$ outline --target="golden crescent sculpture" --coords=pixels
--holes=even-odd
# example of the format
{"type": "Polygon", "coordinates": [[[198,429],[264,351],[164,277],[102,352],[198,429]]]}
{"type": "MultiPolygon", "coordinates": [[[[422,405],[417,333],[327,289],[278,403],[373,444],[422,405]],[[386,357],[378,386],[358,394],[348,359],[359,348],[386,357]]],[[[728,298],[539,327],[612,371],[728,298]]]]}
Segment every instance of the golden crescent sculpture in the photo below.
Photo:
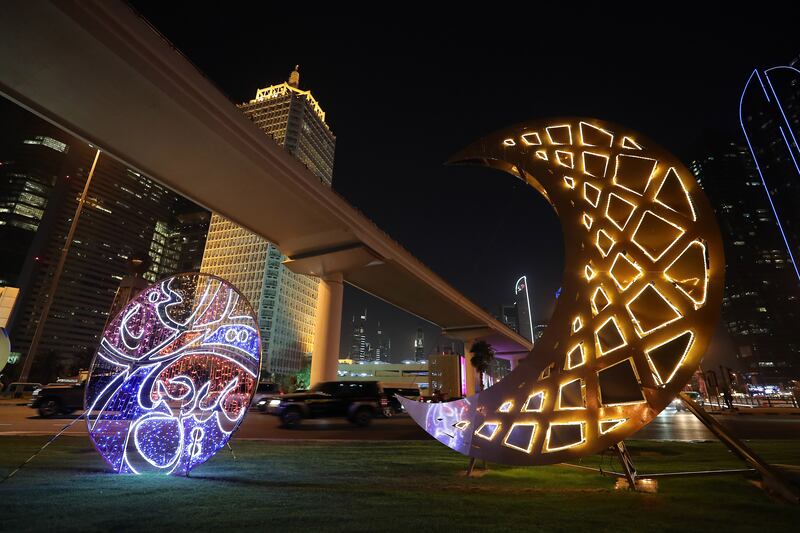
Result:
{"type": "Polygon", "coordinates": [[[611,123],[589,118],[565,118],[524,123],[489,135],[460,152],[451,162],[479,164],[504,170],[538,190],[552,204],[560,220],[565,242],[565,270],[560,297],[546,332],[516,369],[493,387],[461,400],[436,405],[402,400],[410,415],[436,439],[462,454],[499,463],[525,465],[558,463],[599,452],[630,436],[655,418],[673,399],[695,372],[714,332],[721,308],[725,262],[720,234],[712,208],[690,171],[674,156],[641,135],[611,123]]]}

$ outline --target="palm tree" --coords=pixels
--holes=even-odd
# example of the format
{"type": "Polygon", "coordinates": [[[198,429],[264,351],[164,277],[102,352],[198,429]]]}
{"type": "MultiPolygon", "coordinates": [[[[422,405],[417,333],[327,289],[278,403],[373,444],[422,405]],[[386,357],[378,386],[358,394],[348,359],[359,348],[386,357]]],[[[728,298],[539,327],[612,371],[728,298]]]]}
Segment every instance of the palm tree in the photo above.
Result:
{"type": "Polygon", "coordinates": [[[470,362],[473,367],[479,374],[479,382],[478,391],[482,391],[484,388],[483,384],[484,380],[484,375],[490,368],[495,356],[495,351],[491,345],[485,341],[481,340],[472,344],[470,351],[472,355],[470,362]]]}
{"type": "MultiPolygon", "coordinates": [[[[470,362],[472,366],[479,374],[479,379],[478,392],[483,390],[484,374],[488,371],[495,356],[495,351],[492,346],[487,342],[482,340],[473,343],[469,351],[472,355],[470,362]]],[[[476,459],[471,456],[466,475],[471,477],[475,467],[476,459]]],[[[483,470],[487,469],[485,459],[483,462],[483,470]]]]}

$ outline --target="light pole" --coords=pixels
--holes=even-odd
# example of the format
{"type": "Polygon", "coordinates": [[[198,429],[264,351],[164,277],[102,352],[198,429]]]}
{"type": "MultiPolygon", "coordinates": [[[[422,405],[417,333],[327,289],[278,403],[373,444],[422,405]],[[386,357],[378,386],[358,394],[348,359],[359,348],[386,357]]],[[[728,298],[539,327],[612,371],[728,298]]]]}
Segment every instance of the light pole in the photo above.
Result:
{"type": "Polygon", "coordinates": [[[52,304],[54,294],[59,282],[77,226],[87,195],[100,155],[100,150],[98,149],[89,173],[66,239],[62,249],[59,261],[48,290],[44,295],[44,304],[27,354],[26,355],[19,378],[19,382],[27,382],[35,355],[44,330],[44,326],[52,304]]]}

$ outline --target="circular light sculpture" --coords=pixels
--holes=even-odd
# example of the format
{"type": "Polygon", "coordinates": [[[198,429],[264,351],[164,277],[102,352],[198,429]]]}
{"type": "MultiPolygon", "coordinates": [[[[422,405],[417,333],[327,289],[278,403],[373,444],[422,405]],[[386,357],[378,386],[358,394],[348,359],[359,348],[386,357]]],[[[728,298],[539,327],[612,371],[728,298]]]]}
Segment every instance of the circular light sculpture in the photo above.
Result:
{"type": "Polygon", "coordinates": [[[565,241],[565,270],[561,293],[548,328],[527,357],[498,384],[468,398],[444,404],[425,404],[404,400],[404,405],[417,422],[439,441],[466,455],[500,463],[524,465],[558,463],[598,452],[630,436],[649,422],[670,403],[695,371],[713,335],[721,307],[724,267],[722,243],[713,211],[690,171],[668,152],[633,131],[595,119],[566,118],[518,125],[483,138],[453,158],[453,162],[478,164],[503,170],[527,183],[545,196],[559,216],[565,241]]]}
{"type": "Polygon", "coordinates": [[[204,274],[192,273],[176,275],[153,284],[131,300],[107,326],[92,364],[84,402],[90,436],[97,450],[115,471],[121,473],[155,472],[185,474],[208,459],[228,441],[245,416],[258,382],[260,367],[261,342],[256,319],[250,305],[237,289],[222,279],[204,274]]]}

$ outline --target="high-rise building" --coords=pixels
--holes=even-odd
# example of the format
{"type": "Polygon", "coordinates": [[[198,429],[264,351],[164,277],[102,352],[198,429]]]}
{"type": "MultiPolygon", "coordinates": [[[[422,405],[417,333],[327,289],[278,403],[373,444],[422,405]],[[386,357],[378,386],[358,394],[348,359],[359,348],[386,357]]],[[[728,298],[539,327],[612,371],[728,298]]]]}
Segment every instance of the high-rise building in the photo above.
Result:
{"type": "Polygon", "coordinates": [[[501,306],[499,320],[506,325],[515,332],[519,333],[519,321],[517,309],[516,304],[511,305],[505,304],[501,306]]]}
{"type": "Polygon", "coordinates": [[[414,360],[418,362],[426,360],[424,346],[424,333],[422,328],[418,328],[414,342],[414,360]]]}
{"type": "Polygon", "coordinates": [[[201,208],[182,199],[174,193],[105,154],[100,155],[72,241],[65,241],[98,149],[57,129],[26,112],[21,113],[8,103],[0,103],[0,109],[19,133],[15,142],[8,144],[0,158],[4,163],[0,168],[0,243],[14,242],[13,260],[4,264],[3,283],[20,287],[19,298],[9,322],[12,349],[24,356],[28,353],[42,313],[63,248],[69,246],[60,281],[51,297],[51,304],[34,358],[33,375],[41,379],[86,368],[99,340],[120,282],[128,272],[128,260],[134,253],[149,256],[150,267],[142,276],[149,281],[175,272],[181,261],[198,262],[200,255],[182,257],[183,250],[173,244],[184,240],[177,229],[179,212],[202,212],[201,208]]]}
{"type": "Polygon", "coordinates": [[[800,71],[796,69],[800,64],[800,57],[789,65],[761,70],[754,70],[747,82],[740,103],[740,119],[746,144],[754,161],[755,176],[762,185],[762,192],[775,223],[798,285],[800,282],[800,143],[800,71]]]}
{"type": "Polygon", "coordinates": [[[737,345],[740,365],[753,384],[776,384],[800,377],[800,335],[796,332],[800,313],[800,293],[792,264],[767,197],[763,192],[762,183],[748,148],[719,138],[708,138],[702,144],[703,155],[691,162],[691,168],[714,207],[723,237],[726,257],[726,283],[722,315],[728,330],[737,345]]]}
{"type": "MultiPolygon", "coordinates": [[[[217,214],[212,214],[201,270],[217,275],[233,283],[250,301],[257,313],[262,337],[262,375],[290,376],[300,370],[304,359],[310,355],[313,348],[318,279],[294,273],[281,264],[285,258],[276,246],[217,214]]],[[[255,99],[238,106],[255,124],[293,156],[301,162],[325,184],[331,185],[335,142],[335,137],[325,122],[325,113],[309,91],[299,90],[299,73],[296,68],[286,82],[257,90],[255,99]]]]}
{"type": "Polygon", "coordinates": [[[356,362],[366,362],[368,358],[368,346],[366,334],[366,328],[367,310],[365,309],[363,314],[353,317],[352,333],[351,338],[351,347],[349,357],[356,362]]]}
{"type": "Polygon", "coordinates": [[[380,322],[377,323],[376,340],[373,352],[373,357],[375,362],[381,362],[386,363],[390,362],[391,353],[391,339],[384,335],[380,322]]]}
{"type": "Polygon", "coordinates": [[[521,276],[515,284],[515,293],[518,322],[518,333],[530,341],[534,341],[534,326],[531,313],[528,285],[526,276],[521,276]]]}

